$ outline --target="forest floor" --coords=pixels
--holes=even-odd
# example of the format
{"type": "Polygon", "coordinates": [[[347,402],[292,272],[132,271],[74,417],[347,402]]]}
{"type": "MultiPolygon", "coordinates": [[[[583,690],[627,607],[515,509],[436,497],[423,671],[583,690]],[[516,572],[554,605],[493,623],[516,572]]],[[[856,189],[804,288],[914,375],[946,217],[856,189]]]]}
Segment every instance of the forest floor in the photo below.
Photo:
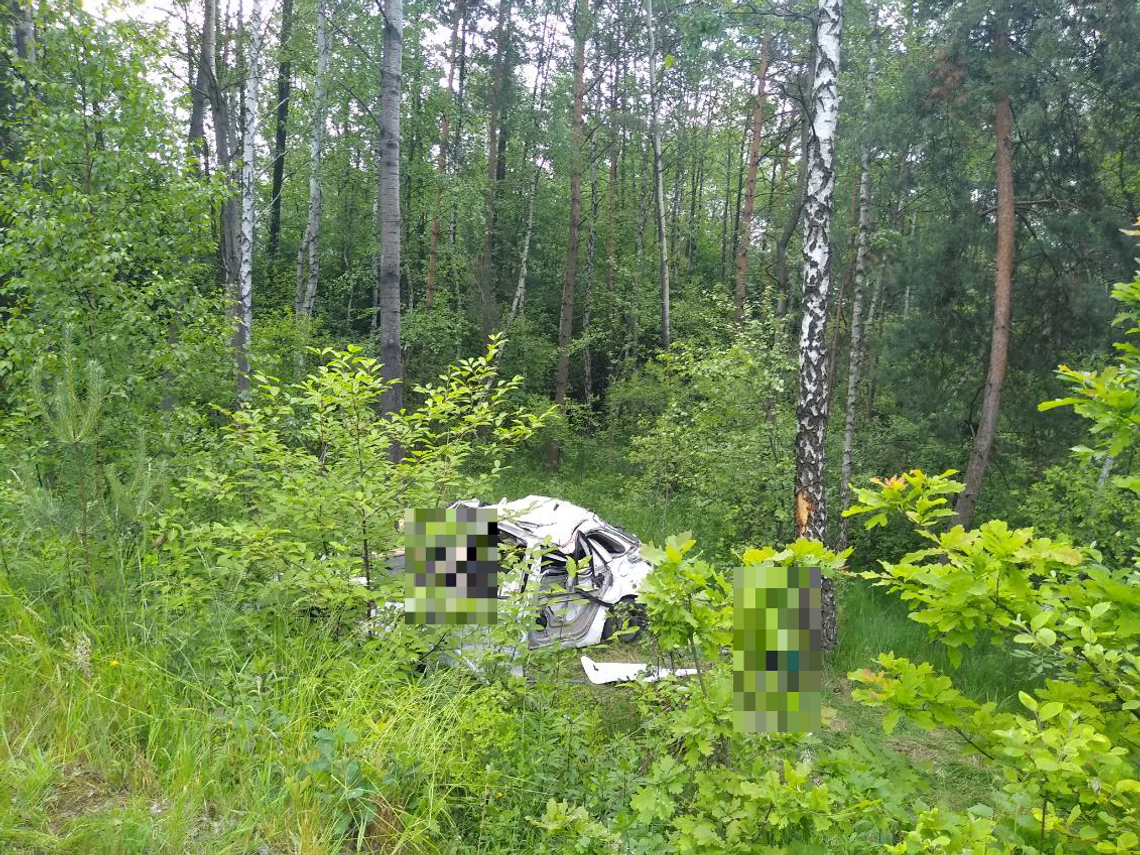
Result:
{"type": "MultiPolygon", "coordinates": [[[[69,641],[41,630],[29,613],[15,613],[0,643],[0,851],[17,855],[154,855],[168,853],[332,855],[341,851],[396,852],[390,844],[368,842],[375,819],[347,847],[328,823],[330,798],[341,811],[352,809],[352,764],[331,755],[332,783],[303,785],[297,774],[320,728],[351,728],[374,756],[411,755],[431,773],[424,786],[451,811],[483,826],[488,794],[459,795],[476,774],[457,751],[466,716],[482,714],[489,706],[461,677],[382,684],[364,657],[346,657],[334,649],[308,650],[287,639],[266,639],[267,664],[219,660],[222,677],[188,678],[162,663],[136,630],[103,614],[88,616],[91,651],[68,651],[69,641]],[[273,695],[273,660],[287,663],[290,676],[273,695]]],[[[971,695],[1006,706],[1026,683],[1014,662],[993,648],[971,650],[957,673],[898,603],[855,579],[841,587],[840,648],[826,659],[824,682],[825,726],[812,750],[818,754],[845,751],[898,759],[900,780],[917,773],[930,797],[961,809],[979,802],[993,788],[987,772],[962,753],[951,733],[921,731],[904,721],[889,735],[881,728],[882,713],[853,701],[846,675],[885,650],[937,665],[971,695]]],[[[622,473],[598,473],[583,458],[552,479],[540,470],[512,472],[495,488],[498,495],[548,494],[581,504],[649,541],[661,542],[665,534],[691,530],[699,543],[715,540],[715,524],[681,502],[664,509],[647,505],[622,489],[622,473]]],[[[635,688],[627,685],[593,686],[585,680],[576,649],[555,654],[545,665],[554,706],[529,712],[522,706],[514,722],[493,719],[485,727],[507,728],[541,741],[533,728],[554,727],[563,743],[574,710],[589,709],[603,731],[586,735],[593,747],[569,747],[588,768],[590,750],[645,736],[635,688]]],[[[656,661],[649,641],[599,647],[586,652],[600,661],[656,661]]],[[[403,829],[409,839],[439,839],[428,807],[424,827],[403,829]]],[[[532,852],[537,842],[522,831],[516,845],[495,851],[532,852]]],[[[520,829],[537,806],[525,802],[515,809],[520,829]]],[[[543,786],[559,788],[557,763],[552,759],[543,786]]],[[[470,840],[439,852],[478,852],[470,840]]],[[[438,851],[428,845],[399,851],[438,851]]]]}

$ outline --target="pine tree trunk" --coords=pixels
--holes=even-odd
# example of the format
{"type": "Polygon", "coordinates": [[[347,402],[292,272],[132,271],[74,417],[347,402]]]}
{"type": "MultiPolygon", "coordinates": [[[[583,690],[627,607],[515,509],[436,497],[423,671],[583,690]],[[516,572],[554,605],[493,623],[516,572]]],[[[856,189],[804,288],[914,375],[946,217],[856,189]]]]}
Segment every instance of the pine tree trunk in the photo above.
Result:
{"type": "MultiPolygon", "coordinates": [[[[401,347],[400,260],[401,246],[400,161],[400,102],[402,75],[403,24],[403,0],[385,0],[381,81],[379,143],[380,154],[379,175],[380,260],[378,268],[380,358],[383,378],[392,384],[382,396],[381,407],[385,413],[397,413],[403,406],[403,371],[401,347]]],[[[403,453],[394,447],[391,457],[398,459],[403,453]]]]}
{"type": "MultiPolygon", "coordinates": [[[[999,415],[1001,395],[1006,372],[1011,306],[1011,291],[1014,260],[1015,206],[1012,157],[1012,112],[1009,93],[1001,92],[996,100],[994,117],[997,209],[996,214],[997,244],[993,320],[989,366],[986,380],[981,419],[975,438],[965,480],[965,488],[956,502],[953,524],[969,528],[995,439],[999,415]]],[[[995,52],[1002,61],[1008,49],[1008,35],[1002,32],[995,41],[995,52]]]]}
{"type": "Polygon", "coordinates": [[[448,101],[443,110],[440,122],[440,138],[437,159],[437,176],[434,213],[430,241],[427,279],[426,284],[426,306],[429,310],[433,307],[438,272],[438,249],[442,228],[442,198],[447,172],[451,111],[455,108],[453,87],[459,38],[459,27],[466,14],[465,0],[459,0],[455,10],[450,39],[447,84],[448,101]]]}
{"type": "Polygon", "coordinates": [[[298,251],[295,287],[295,312],[298,317],[310,318],[319,283],[321,214],[322,206],[322,189],[320,172],[323,153],[324,131],[327,118],[325,114],[326,80],[329,55],[326,0],[317,0],[315,36],[316,48],[316,67],[313,80],[312,119],[310,143],[309,209],[306,229],[298,251]],[[306,254],[308,259],[307,272],[305,266],[306,254]]]}
{"type": "Polygon", "coordinates": [[[293,17],[293,0],[282,0],[282,19],[279,48],[281,55],[278,66],[276,89],[276,118],[270,216],[267,241],[267,253],[271,264],[277,257],[280,231],[281,211],[281,197],[283,184],[289,110],[291,93],[291,63],[288,44],[291,33],[293,17]]]}
{"type": "Polygon", "coordinates": [[[261,0],[252,0],[249,28],[249,63],[244,96],[244,125],[242,133],[242,153],[240,271],[238,298],[238,318],[235,327],[234,343],[238,396],[241,401],[247,400],[250,388],[249,355],[252,321],[252,270],[255,218],[255,162],[258,104],[258,91],[260,82],[261,0]]]}
{"type": "MultiPolygon", "coordinates": [[[[826,316],[830,271],[830,239],[834,186],[833,153],[838,107],[837,74],[839,66],[843,0],[820,0],[812,95],[813,111],[813,132],[809,141],[803,248],[804,268],[803,311],[799,346],[799,388],[797,418],[794,518],[797,536],[826,541],[825,471],[824,444],[827,418],[826,393],[826,316]]],[[[822,647],[830,650],[836,643],[835,593],[833,579],[823,579],[822,647]]]]}
{"type": "Polygon", "coordinates": [[[766,37],[762,44],[757,75],[758,84],[753,108],[752,137],[749,155],[749,162],[736,267],[735,294],[736,323],[743,323],[749,263],[749,255],[756,186],[760,155],[760,143],[764,123],[765,89],[769,52],[769,41],[766,37]]]}
{"type": "MultiPolygon", "coordinates": [[[[866,278],[866,263],[868,244],[871,147],[869,142],[864,141],[861,163],[858,194],[857,243],[855,257],[852,302],[852,317],[849,350],[848,382],[844,427],[840,482],[841,510],[846,511],[850,504],[850,485],[859,382],[864,352],[863,348],[862,309],[866,278]]],[[[868,65],[864,110],[864,133],[871,106],[875,57],[871,57],[868,65]]],[[[848,520],[841,515],[837,543],[839,549],[846,548],[848,536],[848,520]]]]}
{"type": "Polygon", "coordinates": [[[490,112],[488,126],[487,183],[484,226],[484,242],[479,268],[478,282],[480,298],[482,331],[484,339],[493,331],[499,319],[494,290],[493,269],[495,219],[495,199],[499,168],[499,129],[504,68],[508,47],[511,7],[511,0],[500,0],[498,22],[496,33],[496,53],[493,70],[490,112]]]}
{"type": "MultiPolygon", "coordinates": [[[[572,332],[579,243],[581,210],[582,154],[585,43],[586,39],[585,0],[575,0],[573,29],[574,47],[574,83],[571,127],[570,202],[567,249],[560,309],[558,348],[554,401],[557,407],[564,407],[569,382],[569,348],[572,332]]],[[[548,446],[546,461],[548,470],[554,470],[560,462],[560,444],[555,438],[548,446]]]]}
{"type": "Polygon", "coordinates": [[[661,332],[660,339],[662,349],[668,349],[671,340],[669,261],[669,256],[666,226],[666,214],[663,185],[662,146],[659,122],[659,97],[656,63],[655,23],[652,0],[646,0],[646,14],[649,44],[648,64],[651,111],[651,130],[653,150],[653,164],[656,210],[656,221],[659,243],[659,271],[661,294],[661,332]]]}

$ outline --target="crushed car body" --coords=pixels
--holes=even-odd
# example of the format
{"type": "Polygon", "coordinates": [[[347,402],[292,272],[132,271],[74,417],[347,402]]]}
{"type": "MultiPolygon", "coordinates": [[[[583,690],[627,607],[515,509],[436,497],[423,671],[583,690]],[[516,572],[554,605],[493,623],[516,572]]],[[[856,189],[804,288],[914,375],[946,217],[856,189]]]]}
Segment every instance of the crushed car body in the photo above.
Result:
{"type": "Polygon", "coordinates": [[[451,505],[497,509],[500,541],[529,550],[534,558],[500,585],[499,597],[504,599],[514,594],[531,595],[536,624],[528,633],[527,644],[532,649],[557,643],[564,647],[588,647],[608,639],[618,630],[643,620],[637,598],[641,586],[653,566],[640,555],[641,542],[629,532],[606,522],[587,509],[556,498],[533,495],[517,500],[489,504],[470,499],[451,505]]]}

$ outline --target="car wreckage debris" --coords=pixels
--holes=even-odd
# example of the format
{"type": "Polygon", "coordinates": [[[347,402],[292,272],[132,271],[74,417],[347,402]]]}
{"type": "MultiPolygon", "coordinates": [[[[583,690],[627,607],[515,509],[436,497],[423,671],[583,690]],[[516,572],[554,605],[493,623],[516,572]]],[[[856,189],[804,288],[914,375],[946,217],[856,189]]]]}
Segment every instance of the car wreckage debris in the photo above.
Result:
{"type": "Polygon", "coordinates": [[[589,682],[597,685],[627,682],[639,679],[645,682],[654,682],[673,676],[680,677],[697,675],[697,669],[693,668],[651,670],[647,663],[610,663],[596,662],[584,654],[580,660],[589,682]]]}

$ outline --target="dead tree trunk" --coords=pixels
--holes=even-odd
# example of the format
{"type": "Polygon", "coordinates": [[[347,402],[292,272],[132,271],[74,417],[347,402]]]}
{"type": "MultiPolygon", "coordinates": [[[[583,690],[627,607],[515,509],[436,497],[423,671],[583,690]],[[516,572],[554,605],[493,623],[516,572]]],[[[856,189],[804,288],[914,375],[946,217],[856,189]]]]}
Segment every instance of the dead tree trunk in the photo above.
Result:
{"type": "Polygon", "coordinates": [[[736,323],[743,323],[749,263],[749,255],[756,186],[760,155],[760,144],[764,122],[765,88],[769,54],[769,41],[766,37],[762,44],[757,75],[758,84],[753,108],[752,137],[749,154],[749,162],[736,267],[735,294],[736,323]]]}
{"type": "MultiPolygon", "coordinates": [[[[573,25],[574,51],[574,83],[571,128],[570,202],[567,248],[560,311],[557,362],[554,401],[557,407],[564,407],[569,382],[569,347],[572,333],[578,256],[581,202],[584,74],[584,59],[587,30],[585,0],[575,0],[573,25]]],[[[560,461],[560,445],[556,438],[548,445],[546,463],[549,470],[556,469],[560,461]]]]}
{"type": "Polygon", "coordinates": [[[320,250],[320,235],[322,200],[321,169],[326,118],[325,113],[325,85],[329,56],[326,0],[317,0],[315,37],[316,47],[316,66],[313,83],[313,111],[310,139],[309,208],[306,228],[298,251],[295,288],[295,314],[301,318],[310,318],[319,282],[320,250]],[[308,263],[306,272],[306,254],[308,263]]]}
{"type": "MultiPolygon", "coordinates": [[[[833,153],[838,108],[837,75],[839,66],[843,0],[820,0],[812,92],[813,131],[809,140],[803,245],[804,271],[803,312],[799,345],[799,385],[797,421],[794,517],[797,535],[823,542],[826,538],[825,475],[826,391],[826,325],[827,295],[830,279],[830,239],[834,186],[833,153]]],[[[833,580],[824,578],[822,596],[823,618],[821,643],[826,650],[834,647],[836,640],[835,592],[833,580]]]]}
{"type": "MultiPolygon", "coordinates": [[[[1011,291],[1014,260],[1015,206],[1012,157],[1012,113],[1009,93],[1001,92],[997,98],[994,117],[997,209],[996,214],[997,241],[993,321],[989,365],[985,387],[981,420],[976,434],[965,480],[965,488],[957,500],[953,523],[968,528],[972,519],[995,438],[1000,408],[1000,400],[1006,372],[1011,306],[1011,291]]],[[[1008,49],[1008,35],[1002,32],[995,41],[995,52],[1001,62],[1008,49]]]]}

